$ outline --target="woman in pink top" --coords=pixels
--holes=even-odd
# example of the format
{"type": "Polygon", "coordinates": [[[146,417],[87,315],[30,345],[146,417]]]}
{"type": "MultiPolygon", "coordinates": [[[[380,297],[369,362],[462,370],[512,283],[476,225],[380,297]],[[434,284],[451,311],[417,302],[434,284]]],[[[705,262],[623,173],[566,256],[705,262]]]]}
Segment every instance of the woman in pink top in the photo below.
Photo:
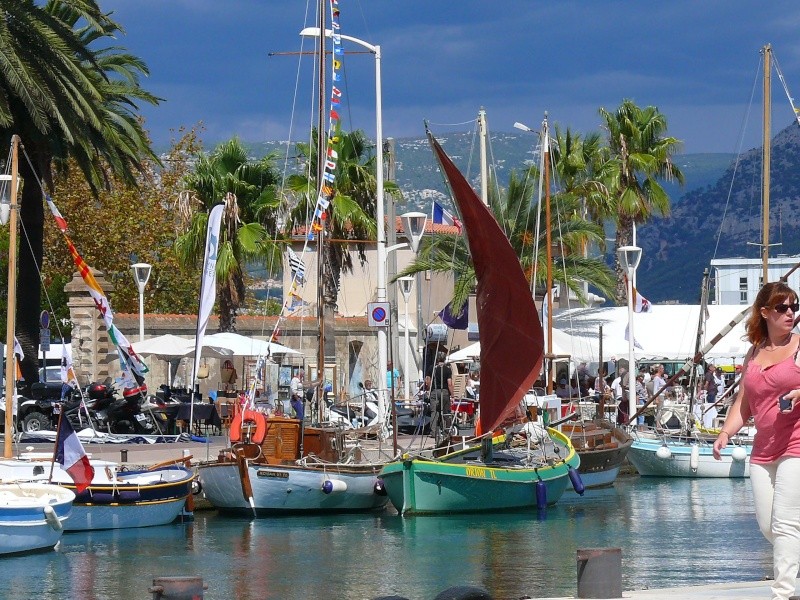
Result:
{"type": "Polygon", "coordinates": [[[758,293],[746,325],[747,336],[752,345],[745,359],[742,384],[713,448],[714,457],[719,460],[721,451],[752,415],[757,431],[750,460],[750,475],[756,515],[760,530],[773,546],[774,581],[772,588],[773,600],[787,600],[795,593],[795,583],[800,563],[800,424],[800,380],[798,357],[800,350],[800,335],[792,333],[799,307],[797,294],[783,282],[766,283],[758,293]]]}

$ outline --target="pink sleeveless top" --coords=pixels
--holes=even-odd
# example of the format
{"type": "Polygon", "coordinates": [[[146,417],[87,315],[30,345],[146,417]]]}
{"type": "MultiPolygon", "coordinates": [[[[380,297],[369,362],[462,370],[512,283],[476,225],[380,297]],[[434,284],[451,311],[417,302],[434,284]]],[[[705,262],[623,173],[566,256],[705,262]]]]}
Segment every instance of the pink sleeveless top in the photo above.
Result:
{"type": "Polygon", "coordinates": [[[784,456],[800,457],[800,407],[796,406],[790,413],[780,413],[778,407],[778,398],[789,391],[800,387],[800,367],[796,363],[797,352],[781,362],[766,368],[762,367],[750,360],[743,381],[746,398],[755,421],[756,432],[751,458],[752,463],[763,464],[772,462],[784,456]]]}

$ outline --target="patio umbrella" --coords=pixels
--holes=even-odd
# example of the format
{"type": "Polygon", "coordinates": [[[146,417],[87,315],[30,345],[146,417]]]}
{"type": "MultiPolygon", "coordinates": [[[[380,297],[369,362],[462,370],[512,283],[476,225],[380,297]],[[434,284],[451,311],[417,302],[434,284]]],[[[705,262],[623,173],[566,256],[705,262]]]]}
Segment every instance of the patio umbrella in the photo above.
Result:
{"type": "Polygon", "coordinates": [[[281,354],[301,354],[297,351],[279,344],[245,336],[231,332],[224,332],[206,336],[203,341],[204,349],[208,347],[220,352],[227,351],[234,356],[261,356],[281,354]]]}

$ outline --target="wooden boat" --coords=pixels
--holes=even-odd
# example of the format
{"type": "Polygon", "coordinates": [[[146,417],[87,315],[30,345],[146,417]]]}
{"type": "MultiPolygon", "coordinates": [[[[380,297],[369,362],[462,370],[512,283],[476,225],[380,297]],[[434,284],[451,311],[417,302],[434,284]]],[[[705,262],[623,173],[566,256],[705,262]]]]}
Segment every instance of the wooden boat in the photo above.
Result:
{"type": "MultiPolygon", "coordinates": [[[[200,463],[197,468],[205,497],[218,509],[224,512],[253,514],[257,516],[305,513],[340,513],[382,510],[389,501],[378,477],[382,465],[360,462],[362,455],[359,447],[349,448],[344,430],[330,427],[302,427],[299,420],[253,413],[247,417],[255,420],[255,431],[246,435],[246,440],[221,453],[216,461],[200,463]],[[264,438],[258,441],[261,424],[264,428],[264,438]]],[[[234,415],[232,422],[242,421],[241,415],[234,415]]]]}
{"type": "Polygon", "coordinates": [[[61,538],[72,509],[75,494],[61,486],[43,483],[20,482],[14,483],[0,484],[0,554],[5,555],[53,548],[61,538]]]}
{"type": "MultiPolygon", "coordinates": [[[[526,447],[514,447],[514,437],[503,435],[486,438],[462,450],[456,450],[435,458],[406,456],[383,467],[381,476],[390,499],[400,514],[475,512],[538,507],[542,509],[556,502],[564,492],[571,475],[579,479],[575,470],[579,465],[579,459],[567,437],[553,429],[547,429],[536,423],[526,423],[526,447]]],[[[480,424],[484,431],[492,432],[512,419],[539,372],[543,360],[544,336],[530,289],[514,250],[493,216],[428,131],[433,151],[449,183],[461,215],[477,278],[476,302],[481,340],[481,365],[480,424]]]]}
{"type": "Polygon", "coordinates": [[[579,473],[585,489],[589,489],[610,486],[614,483],[634,441],[632,437],[624,430],[604,420],[593,420],[576,424],[562,425],[560,430],[568,436],[580,459],[579,473]]]}
{"type": "Polygon", "coordinates": [[[0,481],[7,482],[33,481],[43,483],[48,481],[52,469],[52,482],[75,495],[70,519],[64,524],[67,531],[111,529],[154,526],[172,523],[181,515],[190,499],[195,475],[191,469],[181,466],[170,466],[147,471],[122,471],[116,462],[93,459],[90,462],[96,472],[90,486],[82,492],[75,494],[75,484],[69,475],[57,462],[53,463],[51,455],[23,453],[20,458],[0,460],[0,481]]]}

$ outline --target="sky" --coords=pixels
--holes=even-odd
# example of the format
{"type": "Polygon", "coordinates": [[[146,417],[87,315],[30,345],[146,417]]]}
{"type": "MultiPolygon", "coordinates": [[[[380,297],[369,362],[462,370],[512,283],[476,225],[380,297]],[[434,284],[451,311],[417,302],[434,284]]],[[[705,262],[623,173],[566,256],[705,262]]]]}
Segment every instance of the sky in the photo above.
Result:
{"type": "MultiPolygon", "coordinates": [[[[800,4],[794,0],[676,0],[663,2],[576,0],[339,0],[341,32],[381,48],[383,137],[423,137],[425,119],[437,135],[470,129],[480,107],[486,108],[490,131],[512,131],[517,120],[537,129],[546,111],[550,121],[583,133],[600,129],[599,107],[612,111],[625,99],[658,107],[668,120],[668,134],[682,140],[682,153],[742,151],[761,144],[761,47],[770,42],[789,89],[800,99],[800,4]]],[[[158,106],[140,108],[157,149],[166,146],[179,128],[203,123],[206,148],[235,136],[249,142],[304,139],[313,120],[313,57],[291,53],[314,50],[314,39],[298,36],[303,27],[315,25],[315,4],[296,0],[98,0],[126,30],[117,43],[146,61],[151,75],[142,81],[144,88],[165,100],[158,106]]],[[[357,45],[345,42],[343,128],[361,129],[375,139],[375,58],[357,45]]],[[[792,110],[777,77],[773,77],[773,133],[792,123],[792,110]]]]}

